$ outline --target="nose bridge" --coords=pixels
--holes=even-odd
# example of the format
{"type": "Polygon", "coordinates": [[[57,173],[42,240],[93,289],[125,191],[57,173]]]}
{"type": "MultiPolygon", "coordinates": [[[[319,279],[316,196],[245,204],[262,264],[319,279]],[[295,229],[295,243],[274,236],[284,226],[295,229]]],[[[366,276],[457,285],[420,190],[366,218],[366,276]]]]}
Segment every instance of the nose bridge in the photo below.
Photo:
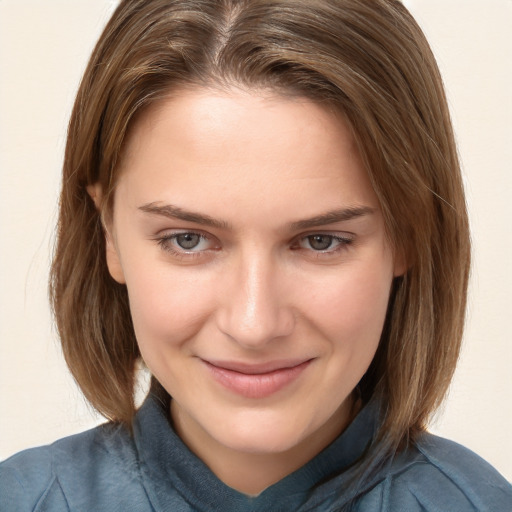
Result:
{"type": "Polygon", "coordinates": [[[232,274],[231,286],[225,291],[226,295],[221,314],[221,330],[234,339],[241,345],[248,347],[257,348],[262,346],[276,338],[288,335],[293,329],[294,320],[292,310],[283,293],[282,281],[278,266],[270,254],[261,251],[253,250],[240,255],[234,263],[236,268],[232,268],[232,274]]]}

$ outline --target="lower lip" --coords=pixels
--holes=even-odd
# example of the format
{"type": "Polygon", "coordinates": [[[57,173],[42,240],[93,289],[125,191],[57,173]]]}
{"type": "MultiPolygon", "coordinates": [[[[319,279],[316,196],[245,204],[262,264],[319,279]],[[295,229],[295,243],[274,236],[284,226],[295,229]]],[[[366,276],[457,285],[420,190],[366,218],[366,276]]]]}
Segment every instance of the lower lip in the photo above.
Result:
{"type": "Polygon", "coordinates": [[[310,364],[311,359],[296,366],[279,369],[271,372],[259,374],[247,374],[215,366],[205,361],[206,366],[215,380],[231,391],[242,396],[255,399],[269,397],[294,382],[310,364]]]}

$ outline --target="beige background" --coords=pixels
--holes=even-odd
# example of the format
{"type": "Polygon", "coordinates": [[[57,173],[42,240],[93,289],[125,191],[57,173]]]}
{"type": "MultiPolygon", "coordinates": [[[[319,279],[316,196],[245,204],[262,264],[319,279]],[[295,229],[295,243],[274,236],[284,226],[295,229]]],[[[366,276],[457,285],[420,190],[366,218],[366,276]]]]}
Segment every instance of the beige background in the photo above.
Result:
{"type": "MultiPolygon", "coordinates": [[[[91,412],[76,389],[62,361],[47,304],[46,284],[67,120],[78,82],[92,47],[115,4],[113,0],[0,0],[0,460],[25,447],[35,446],[90,427],[102,420],[91,412]]],[[[474,264],[464,353],[448,400],[432,426],[432,431],[461,442],[483,456],[512,481],[512,310],[510,294],[512,289],[512,54],[512,0],[405,0],[430,39],[445,78],[464,167],[474,240],[474,264]]]]}

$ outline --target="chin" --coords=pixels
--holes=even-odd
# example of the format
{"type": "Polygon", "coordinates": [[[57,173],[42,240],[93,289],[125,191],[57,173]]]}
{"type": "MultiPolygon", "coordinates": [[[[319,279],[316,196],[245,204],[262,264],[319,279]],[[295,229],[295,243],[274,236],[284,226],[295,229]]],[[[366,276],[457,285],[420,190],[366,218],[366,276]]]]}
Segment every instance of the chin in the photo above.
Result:
{"type": "MultiPolygon", "coordinates": [[[[233,433],[225,439],[217,439],[228,448],[234,451],[243,453],[262,454],[274,454],[286,452],[292,449],[303,440],[297,437],[292,437],[282,432],[271,431],[267,432],[253,432],[249,433],[245,432],[239,432],[233,433]]],[[[296,435],[296,432],[291,432],[291,435],[296,435]]]]}
{"type": "Polygon", "coordinates": [[[302,442],[307,436],[310,429],[301,427],[299,423],[293,419],[284,417],[277,417],[260,412],[248,414],[243,418],[233,418],[228,422],[221,423],[221,428],[210,432],[211,437],[216,438],[217,442],[234,451],[250,453],[272,454],[285,452],[290,450],[302,442]]]}

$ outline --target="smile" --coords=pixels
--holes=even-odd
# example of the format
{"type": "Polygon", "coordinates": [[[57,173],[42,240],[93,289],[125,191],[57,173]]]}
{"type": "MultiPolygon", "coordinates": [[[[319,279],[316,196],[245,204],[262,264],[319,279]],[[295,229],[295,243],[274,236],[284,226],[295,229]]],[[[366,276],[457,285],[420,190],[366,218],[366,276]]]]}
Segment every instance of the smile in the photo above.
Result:
{"type": "Polygon", "coordinates": [[[212,376],[216,381],[229,390],[245,397],[254,399],[267,397],[276,393],[296,380],[309,365],[313,359],[308,360],[282,361],[271,362],[259,365],[254,365],[234,362],[208,361],[202,360],[212,376]]]}

